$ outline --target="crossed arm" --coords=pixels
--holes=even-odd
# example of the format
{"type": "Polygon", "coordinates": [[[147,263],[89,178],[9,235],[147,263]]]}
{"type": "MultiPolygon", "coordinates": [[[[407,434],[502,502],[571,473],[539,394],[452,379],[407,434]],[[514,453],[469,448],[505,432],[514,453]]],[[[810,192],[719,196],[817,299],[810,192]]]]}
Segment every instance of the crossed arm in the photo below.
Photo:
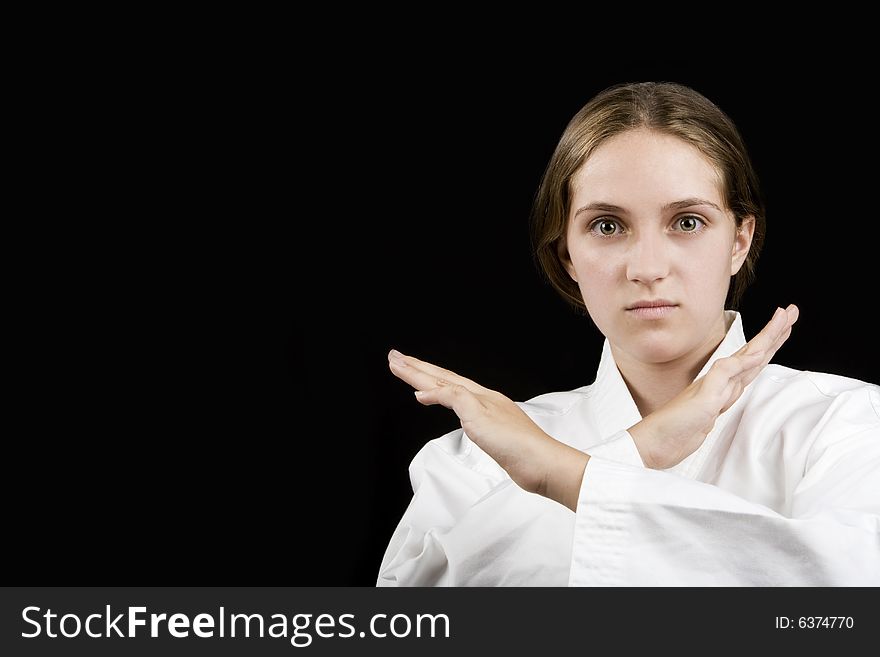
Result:
{"type": "MultiPolygon", "coordinates": [[[[425,405],[439,404],[454,411],[467,435],[506,470],[515,483],[525,490],[545,496],[575,511],[584,471],[591,456],[557,440],[542,430],[508,397],[448,370],[393,350],[389,354],[389,366],[393,374],[413,387],[418,401],[425,405]]],[[[769,362],[788,337],[799,313],[797,306],[791,305],[784,309],[779,309],[764,328],[735,354],[717,360],[705,375],[692,383],[665,405],[628,429],[646,467],[665,470],[674,466],[696,450],[714,426],[715,420],[739,398],[745,388],[769,362]]]]}

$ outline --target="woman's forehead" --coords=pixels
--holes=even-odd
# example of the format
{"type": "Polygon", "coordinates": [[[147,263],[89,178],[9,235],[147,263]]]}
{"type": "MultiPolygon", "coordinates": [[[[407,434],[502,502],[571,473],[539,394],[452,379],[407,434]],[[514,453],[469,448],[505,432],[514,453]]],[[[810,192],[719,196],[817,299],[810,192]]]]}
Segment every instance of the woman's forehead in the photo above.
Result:
{"type": "Polygon", "coordinates": [[[581,203],[605,202],[620,205],[625,201],[633,202],[639,200],[665,204],[688,198],[703,198],[719,205],[724,205],[721,176],[711,160],[691,144],[678,137],[649,130],[631,130],[608,139],[597,147],[572,177],[571,185],[574,198],[581,203]]]}

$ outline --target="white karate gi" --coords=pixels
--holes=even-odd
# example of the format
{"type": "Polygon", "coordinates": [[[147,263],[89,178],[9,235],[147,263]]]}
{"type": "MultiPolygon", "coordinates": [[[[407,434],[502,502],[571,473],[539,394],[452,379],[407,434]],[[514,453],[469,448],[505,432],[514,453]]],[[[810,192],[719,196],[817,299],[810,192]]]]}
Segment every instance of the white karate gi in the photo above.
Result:
{"type": "MultiPolygon", "coordinates": [[[[542,395],[518,405],[551,436],[591,455],[585,471],[576,512],[544,497],[525,492],[460,429],[428,442],[415,456],[409,468],[414,495],[389,543],[378,575],[378,586],[747,586],[880,585],[880,387],[851,378],[768,365],[729,410],[722,414],[700,448],[675,467],[662,471],[645,468],[627,430],[642,418],[617,368],[606,339],[595,383],[575,390],[542,395]]],[[[716,359],[731,355],[746,343],[739,313],[726,311],[729,332],[698,375],[703,376],[716,359]]]]}

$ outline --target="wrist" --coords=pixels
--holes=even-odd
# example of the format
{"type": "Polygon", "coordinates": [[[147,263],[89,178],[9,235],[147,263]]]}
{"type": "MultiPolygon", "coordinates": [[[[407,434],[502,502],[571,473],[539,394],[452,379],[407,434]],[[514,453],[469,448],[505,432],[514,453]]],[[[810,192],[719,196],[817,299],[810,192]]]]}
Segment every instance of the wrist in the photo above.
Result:
{"type": "Polygon", "coordinates": [[[666,463],[666,459],[663,456],[663,450],[659,448],[658,441],[655,435],[654,429],[651,418],[653,416],[648,416],[639,422],[631,427],[627,430],[633,441],[645,467],[651,469],[664,469],[671,466],[666,463]]]}
{"type": "Polygon", "coordinates": [[[561,504],[575,512],[585,469],[590,457],[585,453],[556,440],[551,438],[547,446],[543,461],[544,465],[542,483],[538,493],[561,504]]]}

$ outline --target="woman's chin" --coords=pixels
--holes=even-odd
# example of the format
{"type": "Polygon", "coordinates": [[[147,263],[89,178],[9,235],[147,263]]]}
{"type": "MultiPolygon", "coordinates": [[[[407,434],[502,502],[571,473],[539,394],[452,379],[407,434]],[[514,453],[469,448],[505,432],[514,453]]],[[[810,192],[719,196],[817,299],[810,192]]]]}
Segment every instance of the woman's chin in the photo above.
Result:
{"type": "Polygon", "coordinates": [[[632,358],[644,363],[660,364],[669,362],[681,357],[684,351],[682,346],[668,336],[658,335],[645,335],[634,339],[626,346],[626,350],[632,358]]]}

